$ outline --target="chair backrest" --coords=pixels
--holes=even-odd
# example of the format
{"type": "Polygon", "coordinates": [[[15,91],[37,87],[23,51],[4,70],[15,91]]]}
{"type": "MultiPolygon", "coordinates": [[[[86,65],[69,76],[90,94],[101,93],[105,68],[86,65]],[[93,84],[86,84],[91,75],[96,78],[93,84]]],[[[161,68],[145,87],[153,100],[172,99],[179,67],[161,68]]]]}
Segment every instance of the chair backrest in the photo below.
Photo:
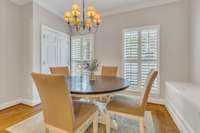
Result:
{"type": "Polygon", "coordinates": [[[70,74],[69,69],[66,65],[66,67],[50,67],[50,70],[51,74],[56,74],[60,75],[69,76],[70,74]]]}
{"type": "Polygon", "coordinates": [[[72,104],[72,100],[70,94],[70,93],[66,84],[65,77],[62,75],[49,75],[36,73],[32,73],[32,77],[35,82],[37,88],[40,96],[44,118],[45,123],[49,125],[68,132],[71,133],[72,133],[74,129],[73,124],[74,126],[74,113],[72,104]]]}
{"type": "Polygon", "coordinates": [[[118,67],[116,66],[102,66],[102,74],[100,75],[104,76],[115,77],[117,76],[118,67]]]}
{"type": "Polygon", "coordinates": [[[145,84],[141,99],[140,103],[141,107],[143,107],[144,110],[146,106],[146,103],[147,105],[149,95],[153,84],[158,74],[158,71],[154,70],[152,70],[149,74],[145,84]]]}

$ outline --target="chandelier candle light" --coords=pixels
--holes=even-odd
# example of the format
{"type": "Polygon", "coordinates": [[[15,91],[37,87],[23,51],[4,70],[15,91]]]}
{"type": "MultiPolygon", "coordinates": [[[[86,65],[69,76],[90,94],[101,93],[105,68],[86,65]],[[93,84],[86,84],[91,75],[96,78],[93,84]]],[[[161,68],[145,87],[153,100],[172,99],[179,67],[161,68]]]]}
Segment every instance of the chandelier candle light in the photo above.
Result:
{"type": "Polygon", "coordinates": [[[83,0],[82,7],[83,8],[82,15],[82,21],[81,18],[81,13],[80,6],[77,4],[73,4],[72,7],[71,11],[66,11],[64,15],[64,19],[68,24],[71,28],[75,28],[77,32],[81,30],[79,29],[88,30],[89,32],[93,29],[97,29],[101,23],[101,17],[99,13],[97,13],[97,12],[93,6],[88,6],[86,11],[85,9],[85,0],[83,0]]]}

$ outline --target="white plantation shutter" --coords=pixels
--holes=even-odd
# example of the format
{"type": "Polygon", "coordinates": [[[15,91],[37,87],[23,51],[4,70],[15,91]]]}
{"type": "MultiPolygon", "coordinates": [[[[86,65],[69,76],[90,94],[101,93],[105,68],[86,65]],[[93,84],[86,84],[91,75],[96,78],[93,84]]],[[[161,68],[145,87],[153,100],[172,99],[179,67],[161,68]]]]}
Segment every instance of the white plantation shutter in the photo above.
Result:
{"type": "Polygon", "coordinates": [[[83,52],[82,50],[83,55],[81,56],[83,56],[83,60],[86,61],[90,61],[92,57],[93,51],[93,37],[91,36],[87,36],[83,37],[83,47],[82,48],[83,52]]]}
{"type": "Polygon", "coordinates": [[[83,74],[84,73],[83,70],[80,69],[80,64],[81,66],[84,61],[89,61],[91,60],[93,56],[94,42],[94,36],[92,35],[84,35],[80,36],[72,36],[71,41],[71,71],[72,75],[78,75],[78,76],[83,74]]]}
{"type": "MultiPolygon", "coordinates": [[[[125,30],[123,35],[124,41],[124,69],[124,78],[130,81],[131,85],[131,88],[136,91],[141,91],[136,89],[143,87],[145,83],[147,77],[149,73],[152,69],[159,69],[159,40],[160,42],[159,33],[160,29],[157,25],[152,27],[147,27],[135,29],[131,29],[125,30]]],[[[157,78],[152,88],[153,92],[159,92],[159,86],[160,88],[159,82],[159,78],[157,78]]]]}
{"type": "Polygon", "coordinates": [[[124,56],[125,60],[124,69],[124,73],[125,79],[128,79],[133,87],[137,87],[139,80],[139,63],[137,61],[139,57],[138,52],[139,54],[139,33],[136,31],[132,31],[134,32],[125,32],[124,35],[124,44],[125,42],[124,49],[124,56]]]}
{"type": "Polygon", "coordinates": [[[73,75],[77,73],[78,73],[82,72],[78,69],[78,67],[81,63],[81,59],[82,61],[81,57],[82,53],[81,55],[82,48],[81,43],[81,38],[79,37],[72,37],[71,42],[71,74],[73,75]]]}

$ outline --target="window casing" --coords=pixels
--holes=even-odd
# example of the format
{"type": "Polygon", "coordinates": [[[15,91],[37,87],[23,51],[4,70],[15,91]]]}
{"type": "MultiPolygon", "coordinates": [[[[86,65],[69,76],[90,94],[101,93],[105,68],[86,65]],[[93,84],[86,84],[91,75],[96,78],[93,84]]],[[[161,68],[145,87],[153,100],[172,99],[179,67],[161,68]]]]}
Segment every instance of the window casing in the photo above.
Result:
{"type": "MultiPolygon", "coordinates": [[[[123,44],[124,42],[123,49],[123,74],[125,79],[129,80],[129,81],[131,85],[130,90],[135,91],[141,91],[140,88],[143,88],[147,77],[149,73],[152,69],[156,69],[159,70],[160,56],[160,26],[149,26],[151,27],[146,27],[130,29],[124,30],[123,35],[123,44]]],[[[153,85],[152,89],[152,93],[160,93],[160,85],[159,74],[158,77],[153,85]]]]}
{"type": "Polygon", "coordinates": [[[90,34],[91,35],[72,36],[71,39],[71,74],[73,75],[80,76],[85,72],[81,69],[80,65],[81,66],[84,61],[91,61],[92,57],[93,59],[94,53],[94,35],[90,34]]]}

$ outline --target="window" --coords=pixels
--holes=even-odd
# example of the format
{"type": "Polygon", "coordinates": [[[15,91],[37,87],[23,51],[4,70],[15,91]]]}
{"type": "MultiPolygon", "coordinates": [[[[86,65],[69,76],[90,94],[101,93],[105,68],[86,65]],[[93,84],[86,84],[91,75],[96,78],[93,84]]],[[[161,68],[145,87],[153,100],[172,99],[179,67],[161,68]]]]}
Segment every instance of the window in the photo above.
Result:
{"type": "Polygon", "coordinates": [[[94,49],[94,36],[92,35],[84,35],[80,36],[72,36],[71,41],[71,69],[72,75],[81,75],[83,74],[83,70],[81,70],[80,65],[85,61],[90,61],[92,58],[94,54],[93,55],[94,49]]]}
{"type": "MultiPolygon", "coordinates": [[[[153,26],[151,27],[146,27],[134,29],[130,29],[126,30],[123,32],[123,36],[124,40],[123,41],[124,45],[123,58],[123,70],[124,78],[128,80],[131,84],[131,89],[135,91],[140,91],[139,88],[143,87],[145,83],[147,77],[149,73],[152,69],[159,69],[159,51],[160,35],[160,30],[159,26],[153,26]]],[[[152,90],[155,93],[159,93],[159,89],[158,89],[160,86],[159,79],[158,77],[153,85],[152,90]]]]}

